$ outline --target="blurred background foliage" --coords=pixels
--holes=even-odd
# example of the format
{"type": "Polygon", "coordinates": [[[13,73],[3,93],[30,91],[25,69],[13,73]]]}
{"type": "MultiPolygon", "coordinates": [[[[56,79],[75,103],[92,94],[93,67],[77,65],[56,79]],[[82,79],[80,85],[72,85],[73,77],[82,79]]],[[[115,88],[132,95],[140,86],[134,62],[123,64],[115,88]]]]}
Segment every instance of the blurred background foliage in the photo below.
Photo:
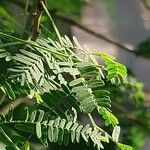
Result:
{"type": "MultiPolygon", "coordinates": [[[[132,89],[130,85],[122,86],[118,87],[114,87],[107,85],[110,89],[111,93],[113,93],[112,98],[112,104],[113,110],[118,117],[122,128],[121,137],[120,137],[123,142],[133,146],[135,150],[139,150],[144,144],[145,138],[149,135],[150,131],[150,115],[149,106],[145,105],[144,101],[143,84],[136,79],[132,74],[132,70],[129,71],[130,76],[128,79],[133,86],[132,89]]],[[[25,25],[24,19],[28,14],[28,9],[26,4],[29,0],[0,0],[0,31],[2,31],[10,34],[15,35],[22,37],[25,25]]],[[[48,0],[48,7],[54,18],[58,27],[62,34],[72,35],[71,25],[64,21],[59,18],[57,14],[60,14],[71,18],[80,23],[80,21],[82,18],[82,12],[85,6],[90,4],[93,0],[48,0]]],[[[47,20],[47,16],[43,16],[41,20],[41,24],[42,36],[49,36],[53,38],[56,38],[55,34],[51,26],[47,20]]],[[[141,43],[137,49],[138,54],[148,58],[150,58],[150,50],[149,52],[150,45],[150,39],[146,39],[143,43],[141,43]]],[[[111,0],[105,2],[107,10],[111,19],[115,19],[115,14],[114,9],[115,5],[115,1],[111,0]]],[[[74,150],[78,148],[87,149],[82,144],[77,144],[68,148],[74,150]]],[[[59,145],[52,144],[51,147],[55,147],[55,149],[69,149],[64,147],[56,147],[59,145]]],[[[18,111],[22,109],[23,105],[30,105],[28,104],[23,104],[17,107],[17,112],[21,115],[18,111]]],[[[0,141],[2,144],[5,140],[0,134],[0,141]]],[[[0,63],[0,69],[4,67],[1,61],[0,63]]],[[[36,145],[34,139],[33,140],[33,147],[37,146],[36,145]]],[[[111,145],[106,149],[110,150],[113,145],[111,145]]],[[[94,117],[98,120],[98,116],[94,117]]],[[[8,130],[9,132],[13,132],[9,129],[8,130]]],[[[40,144],[38,147],[40,148],[40,144]]],[[[82,115],[81,118],[82,120],[82,115]]]]}

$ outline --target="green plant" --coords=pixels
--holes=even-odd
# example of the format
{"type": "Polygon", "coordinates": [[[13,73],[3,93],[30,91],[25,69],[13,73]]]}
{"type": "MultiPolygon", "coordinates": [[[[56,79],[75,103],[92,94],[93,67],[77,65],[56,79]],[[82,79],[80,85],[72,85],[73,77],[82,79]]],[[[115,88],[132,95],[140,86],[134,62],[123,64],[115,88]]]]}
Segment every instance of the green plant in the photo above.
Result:
{"type": "MultiPolygon", "coordinates": [[[[50,37],[38,37],[38,34],[33,38],[32,33],[27,39],[16,37],[8,33],[0,32],[1,41],[0,50],[0,63],[5,65],[0,67],[0,85],[2,93],[1,102],[0,132],[7,141],[6,145],[8,145],[5,149],[23,149],[28,150],[30,146],[29,142],[33,143],[32,138],[34,138],[34,142],[41,143],[46,147],[51,143],[55,143],[67,145],[71,143],[84,141],[89,146],[91,142],[97,149],[103,149],[105,144],[106,143],[113,142],[116,146],[122,150],[130,150],[133,148],[118,142],[120,131],[119,122],[116,116],[112,113],[111,106],[111,99],[113,90],[119,90],[123,87],[129,86],[133,88],[136,86],[127,81],[127,72],[126,67],[118,62],[114,57],[104,53],[99,52],[95,53],[90,52],[86,46],[85,47],[81,46],[77,39],[74,36],[72,40],[66,36],[61,36],[44,3],[41,1],[40,5],[47,15],[55,31],[57,38],[54,39],[50,37]],[[7,100],[11,103],[16,102],[24,102],[31,103],[24,106],[23,105],[20,111],[20,117],[17,113],[18,109],[14,105],[6,107],[7,100]],[[95,122],[92,116],[94,111],[99,115],[99,119],[103,123],[103,127],[99,127],[95,122]],[[88,117],[91,123],[86,125],[79,119],[80,113],[88,117]],[[99,65],[96,58],[100,58],[104,63],[104,65],[99,65]],[[77,55],[83,55],[85,59],[82,59],[77,55]],[[111,128],[105,130],[103,130],[107,127],[111,128]],[[10,133],[6,130],[9,128],[10,133]]],[[[141,89],[134,92],[137,94],[141,89]]]]}

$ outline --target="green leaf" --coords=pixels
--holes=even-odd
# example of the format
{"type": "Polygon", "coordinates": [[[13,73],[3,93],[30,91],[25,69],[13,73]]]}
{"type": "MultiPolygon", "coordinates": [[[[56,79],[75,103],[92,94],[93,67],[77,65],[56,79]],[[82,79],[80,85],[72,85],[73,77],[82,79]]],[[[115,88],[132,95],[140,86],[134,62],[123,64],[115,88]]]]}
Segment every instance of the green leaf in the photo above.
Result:
{"type": "Polygon", "coordinates": [[[36,134],[38,138],[41,138],[42,134],[41,127],[41,125],[40,122],[36,123],[36,134]]]}
{"type": "Polygon", "coordinates": [[[133,150],[133,148],[131,146],[120,143],[117,143],[117,145],[120,149],[121,150],[133,150]]]}
{"type": "Polygon", "coordinates": [[[15,95],[14,91],[9,83],[5,83],[4,88],[6,92],[6,93],[10,99],[14,99],[12,100],[16,99],[16,95],[15,95]]]}
{"type": "Polygon", "coordinates": [[[108,59],[115,60],[116,58],[111,55],[101,52],[96,52],[95,55],[100,56],[104,59],[108,59]]]}
{"type": "Polygon", "coordinates": [[[107,126],[111,124],[111,125],[115,126],[119,124],[119,122],[115,115],[114,115],[104,107],[99,107],[98,110],[99,114],[101,114],[103,119],[105,120],[105,125],[107,126]]]}
{"type": "Polygon", "coordinates": [[[26,142],[24,148],[24,150],[30,150],[30,146],[29,142],[26,142]]]}
{"type": "Polygon", "coordinates": [[[113,141],[117,143],[119,139],[120,131],[120,126],[115,126],[113,130],[112,137],[113,141]]]}
{"type": "Polygon", "coordinates": [[[34,95],[37,101],[37,103],[42,103],[43,101],[43,99],[42,99],[40,94],[37,92],[35,92],[34,95]]]}
{"type": "Polygon", "coordinates": [[[69,83],[69,87],[70,85],[72,87],[77,85],[83,82],[84,80],[84,78],[78,78],[74,80],[69,83]]]}

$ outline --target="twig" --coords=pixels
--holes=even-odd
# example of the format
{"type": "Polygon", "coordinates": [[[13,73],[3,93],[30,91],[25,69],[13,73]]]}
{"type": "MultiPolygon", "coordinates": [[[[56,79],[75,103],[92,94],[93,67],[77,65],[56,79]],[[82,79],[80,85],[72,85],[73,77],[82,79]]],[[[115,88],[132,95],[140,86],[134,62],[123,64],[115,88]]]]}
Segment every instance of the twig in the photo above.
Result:
{"type": "Polygon", "coordinates": [[[48,17],[51,22],[54,29],[61,44],[62,46],[63,44],[60,33],[59,32],[50,14],[48,10],[43,1],[41,1],[41,3],[43,7],[43,8],[46,13],[48,17]]]}
{"type": "Polygon", "coordinates": [[[71,18],[67,17],[57,13],[55,13],[54,16],[55,16],[61,20],[62,20],[72,25],[74,25],[90,34],[91,34],[96,37],[99,38],[103,39],[103,40],[112,44],[122,49],[124,49],[128,51],[137,55],[137,53],[138,52],[134,51],[134,49],[126,47],[125,45],[120,43],[121,42],[115,41],[114,40],[110,38],[105,35],[104,35],[101,33],[96,32],[90,29],[84,25],[83,25],[80,23],[79,23],[71,18]]]}
{"type": "Polygon", "coordinates": [[[95,130],[96,129],[100,131],[100,132],[105,133],[105,131],[99,127],[98,127],[93,118],[91,114],[89,113],[88,112],[88,116],[95,130]]]}
{"type": "Polygon", "coordinates": [[[37,43],[29,41],[30,40],[23,40],[21,39],[10,35],[2,32],[0,32],[1,37],[2,36],[11,38],[17,41],[23,42],[23,43],[31,45],[35,47],[40,48],[46,51],[51,52],[51,53],[61,55],[59,56],[69,57],[69,56],[63,53],[57,51],[52,47],[54,49],[47,48],[43,46],[37,44],[37,43]]]}
{"type": "Polygon", "coordinates": [[[31,40],[36,41],[37,37],[38,38],[40,34],[40,23],[41,17],[44,11],[43,7],[42,7],[41,3],[45,5],[46,1],[47,0],[38,0],[37,7],[36,6],[36,10],[35,14],[36,12],[34,19],[33,31],[31,40]]]}
{"type": "Polygon", "coordinates": [[[141,1],[143,5],[146,9],[150,10],[150,6],[147,1],[148,0],[141,0],[141,1]]]}
{"type": "Polygon", "coordinates": [[[9,112],[10,108],[11,105],[14,109],[15,108],[21,104],[23,103],[27,103],[32,102],[32,98],[31,100],[30,98],[26,96],[26,97],[19,98],[10,102],[3,107],[0,111],[0,114],[4,114],[5,115],[9,112]]]}
{"type": "Polygon", "coordinates": [[[5,93],[3,93],[0,89],[0,105],[1,105],[3,101],[4,101],[6,96],[5,93]]]}
{"type": "MultiPolygon", "coordinates": [[[[32,6],[29,8],[31,9],[29,13],[29,16],[27,17],[24,31],[23,35],[23,39],[28,40],[31,36],[31,40],[36,41],[36,40],[39,36],[40,32],[40,20],[44,10],[43,9],[43,8],[40,2],[42,1],[40,0],[32,0],[32,6]]],[[[28,1],[27,1],[26,8],[26,12],[29,6],[27,6],[28,5],[29,5],[28,1]]],[[[46,0],[42,0],[45,5],[46,0]]]]}
{"type": "MultiPolygon", "coordinates": [[[[114,40],[101,33],[96,32],[90,29],[84,25],[83,25],[80,23],[79,23],[73,19],[69,17],[67,17],[57,13],[53,13],[53,15],[59,19],[64,21],[79,28],[88,33],[107,42],[112,44],[118,47],[119,48],[123,49],[136,55],[139,55],[134,49],[126,47],[125,45],[120,42],[114,40]]],[[[17,3],[17,2],[18,1],[14,0],[15,2],[16,5],[17,3]]],[[[21,7],[23,6],[18,3],[18,6],[22,6],[21,7]]],[[[51,11],[53,12],[52,10],[48,10],[51,12],[51,11]]]]}
{"type": "MultiPolygon", "coordinates": [[[[25,27],[22,38],[26,40],[28,40],[31,36],[31,35],[33,28],[33,22],[36,12],[36,11],[38,0],[32,0],[32,4],[33,3],[31,7],[31,9],[29,13],[29,15],[26,20],[25,27]]],[[[17,5],[17,2],[16,3],[17,5]]]]}
{"type": "Polygon", "coordinates": [[[143,128],[149,132],[150,132],[150,127],[149,129],[148,125],[146,125],[143,121],[138,119],[133,113],[129,113],[129,109],[128,111],[125,107],[123,107],[120,105],[116,103],[112,103],[112,105],[115,109],[116,110],[120,112],[122,114],[124,114],[124,118],[125,118],[137,125],[141,126],[143,128]]]}
{"type": "Polygon", "coordinates": [[[0,48],[9,47],[10,46],[19,45],[23,43],[21,42],[9,42],[11,43],[0,44],[0,48]]]}

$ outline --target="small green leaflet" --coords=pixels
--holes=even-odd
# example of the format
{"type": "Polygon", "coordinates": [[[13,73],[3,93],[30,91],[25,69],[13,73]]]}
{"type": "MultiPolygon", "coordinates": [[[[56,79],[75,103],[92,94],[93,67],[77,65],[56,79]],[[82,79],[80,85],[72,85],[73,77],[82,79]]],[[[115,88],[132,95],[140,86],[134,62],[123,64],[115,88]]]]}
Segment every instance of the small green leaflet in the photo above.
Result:
{"type": "Polygon", "coordinates": [[[98,111],[101,116],[102,114],[102,118],[105,120],[105,124],[106,126],[110,125],[115,126],[119,124],[119,122],[115,115],[114,115],[104,107],[98,107],[98,111]]]}
{"type": "Polygon", "coordinates": [[[131,146],[120,143],[117,143],[117,145],[120,149],[121,150],[133,150],[133,148],[131,146]]]}
{"type": "Polygon", "coordinates": [[[37,103],[42,103],[43,101],[40,94],[37,93],[39,92],[35,92],[34,95],[37,101],[37,103]]]}
{"type": "Polygon", "coordinates": [[[120,131],[120,126],[115,126],[113,130],[112,137],[113,141],[117,143],[119,139],[120,131]]]}
{"type": "Polygon", "coordinates": [[[24,150],[30,150],[30,146],[29,142],[26,142],[25,147],[24,145],[24,150]]]}

